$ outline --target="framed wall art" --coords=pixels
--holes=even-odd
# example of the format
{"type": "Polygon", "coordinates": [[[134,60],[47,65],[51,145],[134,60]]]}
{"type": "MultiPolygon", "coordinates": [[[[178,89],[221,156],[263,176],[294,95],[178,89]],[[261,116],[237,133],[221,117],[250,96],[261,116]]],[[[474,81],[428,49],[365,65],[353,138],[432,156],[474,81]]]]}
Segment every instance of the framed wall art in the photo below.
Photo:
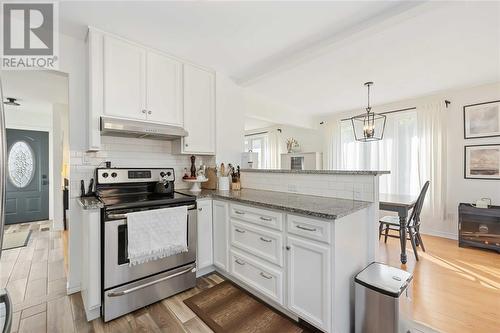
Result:
{"type": "Polygon", "coordinates": [[[500,136],[500,100],[496,101],[467,105],[463,107],[464,117],[464,138],[467,139],[491,137],[495,137],[500,136]]]}
{"type": "Polygon", "coordinates": [[[464,147],[464,178],[469,179],[481,179],[500,180],[500,144],[486,144],[482,145],[472,145],[464,147]]]}

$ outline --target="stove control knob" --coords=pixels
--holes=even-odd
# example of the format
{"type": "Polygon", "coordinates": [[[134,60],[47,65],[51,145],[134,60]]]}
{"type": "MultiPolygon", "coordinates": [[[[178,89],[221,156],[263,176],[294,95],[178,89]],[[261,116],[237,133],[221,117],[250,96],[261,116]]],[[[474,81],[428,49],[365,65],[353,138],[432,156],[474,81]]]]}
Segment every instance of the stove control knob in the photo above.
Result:
{"type": "Polygon", "coordinates": [[[169,171],[167,171],[166,175],[169,177],[173,174],[169,171]]]}
{"type": "MultiPolygon", "coordinates": [[[[166,173],[165,175],[165,172],[161,171],[163,172],[160,172],[160,175],[162,178],[165,177],[166,173]]],[[[167,172],[167,174],[168,174],[168,173],[167,172]]]]}
{"type": "Polygon", "coordinates": [[[117,173],[115,172],[114,172],[110,175],[114,178],[118,177],[117,176],[117,173]]]}
{"type": "Polygon", "coordinates": [[[106,178],[110,175],[106,172],[104,172],[102,175],[103,178],[106,178]]]}

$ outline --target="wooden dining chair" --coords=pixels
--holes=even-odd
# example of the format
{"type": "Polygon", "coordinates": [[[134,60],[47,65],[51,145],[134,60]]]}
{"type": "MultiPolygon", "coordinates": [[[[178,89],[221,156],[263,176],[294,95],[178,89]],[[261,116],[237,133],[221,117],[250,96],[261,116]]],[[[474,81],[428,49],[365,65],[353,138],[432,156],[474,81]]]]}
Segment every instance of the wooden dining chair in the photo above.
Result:
{"type": "MultiPolygon", "coordinates": [[[[407,228],[408,240],[410,240],[416,259],[418,262],[417,246],[420,246],[425,253],[425,247],[420,232],[420,227],[421,223],[420,216],[427,191],[431,181],[426,181],[418,197],[407,222],[407,228]]],[[[384,235],[384,243],[386,243],[388,237],[395,238],[400,238],[400,222],[398,216],[383,216],[379,222],[379,241],[383,233],[384,235]],[[390,234],[391,231],[396,231],[398,235],[390,234]]]]}

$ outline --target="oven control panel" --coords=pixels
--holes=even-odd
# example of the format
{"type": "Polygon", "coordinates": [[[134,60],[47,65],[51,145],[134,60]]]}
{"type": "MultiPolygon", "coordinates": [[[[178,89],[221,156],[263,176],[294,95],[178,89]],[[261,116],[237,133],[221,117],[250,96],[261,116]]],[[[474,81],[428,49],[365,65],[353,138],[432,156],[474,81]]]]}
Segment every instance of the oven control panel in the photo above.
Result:
{"type": "Polygon", "coordinates": [[[97,168],[97,184],[111,184],[126,183],[147,182],[170,181],[175,181],[174,168],[159,168],[143,169],[135,168],[137,169],[119,168],[107,168],[103,169],[97,168]]]}

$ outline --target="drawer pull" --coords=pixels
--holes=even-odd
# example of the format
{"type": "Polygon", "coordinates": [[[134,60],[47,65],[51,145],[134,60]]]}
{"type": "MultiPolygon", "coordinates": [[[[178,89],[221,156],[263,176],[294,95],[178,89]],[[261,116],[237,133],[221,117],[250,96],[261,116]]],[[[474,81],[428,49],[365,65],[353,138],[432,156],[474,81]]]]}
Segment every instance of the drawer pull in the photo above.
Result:
{"type": "Polygon", "coordinates": [[[240,265],[245,265],[245,262],[238,259],[236,259],[235,262],[240,265]]]}
{"type": "Polygon", "coordinates": [[[245,212],[237,210],[235,210],[235,213],[239,215],[244,215],[245,213],[245,212]]]}
{"type": "Polygon", "coordinates": [[[269,243],[273,241],[271,239],[267,239],[263,237],[260,237],[260,239],[261,241],[269,243]]]}
{"type": "Polygon", "coordinates": [[[266,217],[261,216],[260,219],[264,221],[272,221],[272,218],[266,217]]]}
{"type": "Polygon", "coordinates": [[[303,230],[309,231],[313,232],[318,230],[315,228],[310,228],[299,225],[296,226],[296,227],[303,230]]]}
{"type": "Polygon", "coordinates": [[[268,279],[272,279],[272,276],[266,275],[265,273],[261,272],[260,271],[260,275],[265,278],[268,279]]]}
{"type": "Polygon", "coordinates": [[[236,228],[235,231],[239,233],[244,233],[247,231],[239,229],[236,228]]]}

